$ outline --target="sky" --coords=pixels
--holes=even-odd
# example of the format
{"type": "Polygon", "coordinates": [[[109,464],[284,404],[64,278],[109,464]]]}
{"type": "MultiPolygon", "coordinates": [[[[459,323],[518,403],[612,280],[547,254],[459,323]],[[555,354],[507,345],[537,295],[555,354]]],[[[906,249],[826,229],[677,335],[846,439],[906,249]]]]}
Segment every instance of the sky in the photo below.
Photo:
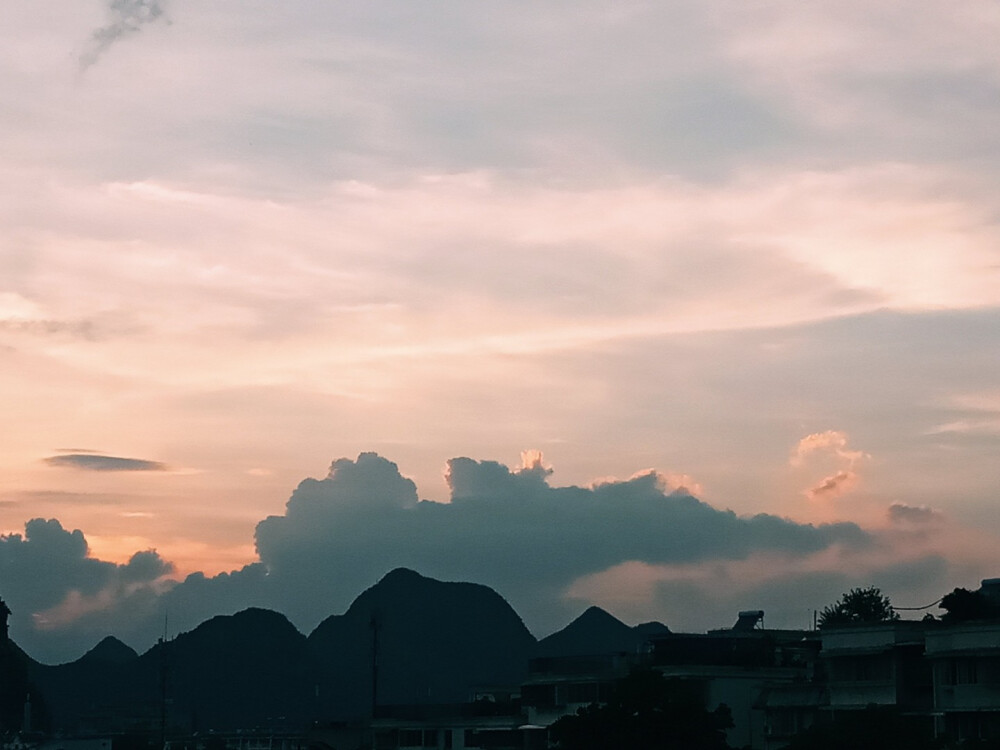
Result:
{"type": "Polygon", "coordinates": [[[110,632],[143,651],[159,636],[250,605],[278,608],[306,633],[394,567],[494,586],[542,638],[594,603],[632,624],[656,619],[679,631],[729,626],[740,609],[764,609],[768,627],[808,627],[814,613],[854,586],[878,585],[900,607],[918,607],[999,573],[1000,390],[1000,3],[693,0],[529,3],[128,0],[5,0],[0,50],[0,594],[12,608],[11,636],[32,655],[50,663],[75,658],[110,632]]]}

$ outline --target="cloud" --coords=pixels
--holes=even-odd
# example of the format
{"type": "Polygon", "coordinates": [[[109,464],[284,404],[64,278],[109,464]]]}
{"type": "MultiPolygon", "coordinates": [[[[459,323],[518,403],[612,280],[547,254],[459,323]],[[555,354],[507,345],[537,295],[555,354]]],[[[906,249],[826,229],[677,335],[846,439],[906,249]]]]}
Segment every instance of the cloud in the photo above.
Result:
{"type": "Polygon", "coordinates": [[[94,324],[90,321],[27,320],[19,319],[0,319],[0,331],[18,333],[23,333],[35,335],[51,335],[66,334],[73,337],[89,340],[93,340],[95,336],[94,324]]]}
{"type": "Polygon", "coordinates": [[[889,520],[895,524],[923,524],[940,522],[943,518],[941,513],[927,506],[912,506],[902,503],[897,502],[889,506],[887,513],[889,520]]]}
{"type": "Polygon", "coordinates": [[[119,568],[124,581],[130,583],[147,583],[168,575],[174,572],[174,567],[172,563],[163,560],[155,550],[147,550],[134,553],[127,563],[119,568]]]}
{"type": "Polygon", "coordinates": [[[740,559],[761,550],[797,557],[839,545],[864,547],[869,536],[854,524],[804,525],[766,514],[744,517],[712,507],[683,492],[670,492],[655,471],[590,487],[552,487],[547,483],[550,472],[538,456],[527,459],[517,471],[497,462],[460,457],[448,461],[446,477],[451,493],[450,504],[419,501],[413,483],[401,476],[395,464],[373,453],[363,453],[355,460],[337,459],[325,479],[303,481],[288,500],[285,514],[261,520],[256,529],[256,547],[279,607],[297,622],[311,624],[338,607],[344,607],[358,591],[392,567],[409,566],[431,576],[472,580],[490,585],[505,594],[532,627],[548,626],[558,614],[562,595],[575,579],[633,559],[655,564],[740,559]]]}
{"type": "MultiPolygon", "coordinates": [[[[36,519],[26,525],[26,536],[4,537],[2,580],[41,581],[36,590],[0,591],[29,621],[19,620],[18,642],[57,653],[81,652],[107,631],[145,647],[162,631],[163,615],[169,613],[171,632],[189,629],[210,616],[250,606],[269,607],[286,613],[306,632],[324,617],[344,610],[358,593],[394,566],[408,566],[440,579],[484,582],[504,594],[535,632],[541,635],[563,624],[584,599],[616,603],[616,610],[642,620],[657,616],[688,628],[720,625],[738,608],[768,605],[773,622],[798,622],[787,592],[813,590],[812,599],[837,597],[858,575],[897,584],[901,592],[918,589],[887,563],[894,555],[890,536],[879,538],[851,523],[809,525],[766,514],[743,516],[713,507],[664,481],[667,474],[648,470],[624,480],[607,479],[589,486],[551,486],[552,471],[539,452],[526,452],[516,470],[500,462],[459,457],[447,462],[448,504],[419,500],[416,485],[390,460],[371,452],[333,461],[325,478],[303,480],[290,496],[283,513],[261,520],[254,534],[259,561],[222,575],[193,574],[177,584],[168,580],[175,568],[152,550],[137,552],[123,565],[92,559],[81,531],[65,531],[57,521],[36,519]],[[699,615],[669,616],[680,600],[705,602],[699,615]]],[[[922,523],[930,517],[928,510],[896,504],[889,512],[897,523],[922,523]]],[[[824,449],[846,449],[846,442],[829,436],[808,441],[824,449]]],[[[925,556],[920,564],[940,579],[942,561],[925,556]]],[[[834,492],[849,479],[833,475],[822,492],[834,492]]]]}
{"type": "Polygon", "coordinates": [[[16,491],[0,495],[6,502],[37,507],[39,504],[54,505],[86,505],[99,506],[118,505],[133,501],[126,496],[113,494],[81,492],[50,490],[33,490],[31,491],[16,491]]]}
{"type": "Polygon", "coordinates": [[[857,567],[797,570],[793,567],[773,566],[760,576],[741,577],[721,566],[706,569],[704,577],[693,579],[666,579],[657,584],[655,597],[670,627],[691,628],[706,615],[723,626],[734,620],[738,609],[763,609],[770,627],[810,627],[813,612],[835,601],[845,592],[856,586],[875,583],[899,606],[923,604],[928,584],[945,589],[951,567],[941,555],[925,554],[908,558],[904,562],[872,561],[857,567]]]}
{"type": "Polygon", "coordinates": [[[858,475],[854,472],[845,470],[841,470],[835,474],[827,477],[818,484],[806,491],[807,496],[811,499],[817,499],[829,497],[835,497],[847,491],[857,483],[858,475]]]}
{"type": "Polygon", "coordinates": [[[843,431],[829,430],[824,432],[810,434],[800,440],[794,449],[791,459],[792,465],[801,465],[806,456],[818,452],[830,452],[852,464],[866,456],[863,452],[848,449],[848,437],[843,431]]]}
{"type": "Polygon", "coordinates": [[[168,466],[163,463],[149,460],[120,457],[86,453],[71,453],[63,455],[52,456],[44,459],[45,463],[51,466],[63,468],[71,468],[92,471],[168,471],[168,466]]]}
{"type": "Polygon", "coordinates": [[[34,518],[26,523],[24,534],[0,535],[0,594],[13,611],[11,626],[12,635],[29,653],[46,655],[54,659],[76,656],[109,631],[109,627],[132,616],[141,620],[142,612],[133,606],[137,597],[155,595],[162,578],[173,571],[172,565],[164,560],[153,550],[138,552],[124,565],[92,558],[85,537],[80,530],[66,530],[57,519],[34,518]],[[97,613],[92,629],[80,620],[87,613],[97,613]]]}
{"type": "Polygon", "coordinates": [[[824,432],[810,434],[800,440],[793,451],[790,460],[791,466],[798,467],[808,463],[811,456],[824,456],[834,461],[840,468],[805,490],[804,494],[811,500],[833,498],[841,495],[853,488],[859,481],[859,475],[854,468],[859,462],[870,457],[866,453],[848,448],[848,436],[843,431],[829,430],[824,432]]]}
{"type": "Polygon", "coordinates": [[[958,395],[945,400],[942,406],[958,418],[924,431],[927,436],[948,435],[954,437],[989,439],[1000,436],[1000,392],[992,389],[958,395]]]}
{"type": "Polygon", "coordinates": [[[656,617],[676,630],[701,630],[707,627],[723,627],[733,622],[739,609],[764,609],[769,627],[811,627],[813,611],[831,603],[850,588],[875,582],[901,607],[925,602],[929,592],[946,589],[956,570],[940,555],[912,547],[901,550],[875,545],[866,550],[836,549],[801,557],[790,566],[787,559],[765,553],[739,560],[658,566],[630,563],[578,580],[569,592],[579,602],[596,603],[628,621],[637,622],[656,617]]]}
{"type": "MultiPolygon", "coordinates": [[[[302,631],[309,631],[324,617],[344,611],[353,598],[392,568],[406,566],[443,580],[469,580],[492,586],[509,600],[535,634],[545,634],[564,624],[579,608],[581,600],[615,603],[615,610],[642,620],[656,616],[685,627],[718,626],[738,608],[767,605],[776,621],[798,623],[788,592],[814,589],[807,606],[821,606],[847,588],[855,576],[871,576],[902,591],[916,591],[919,582],[906,578],[891,536],[878,536],[852,523],[805,524],[768,514],[742,516],[716,508],[672,486],[659,471],[640,472],[625,480],[607,479],[589,486],[551,486],[552,472],[539,452],[524,452],[519,469],[500,462],[459,457],[446,462],[450,503],[420,501],[416,486],[393,462],[373,452],[333,461],[325,477],[304,479],[289,497],[284,512],[259,521],[254,534],[258,561],[221,575],[192,574],[180,582],[169,580],[175,568],[154,550],[136,551],[124,565],[93,559],[82,531],[66,531],[57,520],[33,519],[24,534],[0,538],[0,591],[17,614],[15,639],[37,658],[77,656],[109,632],[144,649],[161,633],[165,614],[172,633],[190,629],[211,616],[258,605],[284,612],[302,631]],[[680,615],[670,613],[680,600],[705,602],[706,610],[680,615]]],[[[943,575],[942,560],[915,548],[908,554],[937,580],[943,575]]],[[[927,516],[923,511],[898,504],[891,513],[908,520],[927,516]]]]}
{"type": "Polygon", "coordinates": [[[163,3],[159,0],[110,0],[108,7],[111,17],[109,23],[95,30],[92,34],[87,48],[79,59],[81,70],[85,70],[93,65],[117,42],[140,31],[144,25],[151,23],[164,16],[163,3]]]}
{"type": "MultiPolygon", "coordinates": [[[[654,469],[647,469],[631,475],[630,480],[639,479],[650,475],[665,494],[676,494],[680,496],[696,496],[703,492],[703,487],[697,480],[687,474],[672,472],[664,472],[654,469]]],[[[595,488],[605,484],[613,484],[621,481],[613,478],[596,479],[591,486],[595,488]]]]}

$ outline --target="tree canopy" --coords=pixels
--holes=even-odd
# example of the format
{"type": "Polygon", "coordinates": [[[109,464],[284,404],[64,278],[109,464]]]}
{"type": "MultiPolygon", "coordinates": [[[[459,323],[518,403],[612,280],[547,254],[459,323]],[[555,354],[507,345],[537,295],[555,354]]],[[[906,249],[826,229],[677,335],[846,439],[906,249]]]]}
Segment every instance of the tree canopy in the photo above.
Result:
{"type": "Polygon", "coordinates": [[[733,726],[730,709],[723,704],[711,711],[705,709],[701,692],[691,682],[665,678],[659,671],[645,669],[635,671],[618,684],[609,702],[603,705],[595,704],[579,709],[575,715],[562,717],[551,726],[551,736],[563,750],[605,750],[609,748],[629,748],[635,750],[729,750],[725,730],[733,726]]]}
{"type": "Polygon", "coordinates": [[[1000,618],[1000,606],[980,591],[972,591],[962,588],[957,588],[942,598],[939,606],[947,612],[942,618],[945,623],[955,623],[976,620],[987,620],[1000,618]]]}
{"type": "Polygon", "coordinates": [[[896,621],[900,619],[899,615],[893,608],[890,600],[875,585],[864,588],[854,588],[845,594],[835,603],[824,608],[819,615],[818,622],[820,627],[833,625],[873,623],[896,621]]]}
{"type": "Polygon", "coordinates": [[[784,750],[886,750],[903,747],[907,750],[937,750],[943,746],[941,740],[931,737],[917,717],[903,715],[896,706],[870,706],[864,710],[838,712],[834,721],[819,722],[793,737],[784,750]]]}

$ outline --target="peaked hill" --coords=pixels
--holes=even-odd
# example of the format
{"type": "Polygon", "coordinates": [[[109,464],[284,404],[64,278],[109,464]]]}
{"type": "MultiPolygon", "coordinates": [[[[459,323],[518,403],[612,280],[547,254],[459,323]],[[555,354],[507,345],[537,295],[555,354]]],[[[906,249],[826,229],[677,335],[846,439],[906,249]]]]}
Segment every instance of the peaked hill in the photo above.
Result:
{"type": "Polygon", "coordinates": [[[264,609],[248,609],[232,615],[215,617],[171,641],[159,644],[141,657],[144,678],[165,671],[172,720],[194,731],[261,725],[266,721],[297,727],[305,724],[313,715],[311,660],[305,638],[283,615],[264,609]]]}
{"type": "Polygon", "coordinates": [[[515,611],[492,589],[478,584],[437,581],[406,569],[395,569],[360,595],[345,614],[325,619],[308,638],[318,668],[321,705],[328,715],[344,718],[362,717],[371,714],[373,699],[378,705],[459,702],[469,700],[476,687],[495,685],[518,685],[526,674],[527,662],[535,641],[515,611]]]}
{"type": "Polygon", "coordinates": [[[125,664],[138,658],[137,652],[113,636],[107,636],[77,661],[78,664],[98,665],[119,664],[125,664]]]}
{"type": "Polygon", "coordinates": [[[647,637],[651,634],[670,631],[661,623],[647,623],[634,627],[630,627],[599,607],[591,606],[563,629],[539,641],[533,652],[536,657],[566,657],[621,653],[634,653],[642,647],[647,637]]]}
{"type": "Polygon", "coordinates": [[[74,724],[81,711],[100,712],[107,707],[120,705],[124,696],[130,696],[128,677],[135,671],[139,658],[134,650],[112,636],[107,636],[93,648],[74,662],[52,666],[32,662],[29,668],[32,676],[47,704],[53,725],[59,727],[74,724]]]}

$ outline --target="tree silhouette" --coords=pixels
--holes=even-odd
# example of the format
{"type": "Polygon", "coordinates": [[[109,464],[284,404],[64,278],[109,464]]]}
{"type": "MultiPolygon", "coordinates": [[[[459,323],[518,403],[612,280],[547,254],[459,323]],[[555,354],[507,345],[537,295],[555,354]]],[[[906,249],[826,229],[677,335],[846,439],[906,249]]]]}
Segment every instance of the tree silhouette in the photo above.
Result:
{"type": "Polygon", "coordinates": [[[986,620],[1000,618],[1000,607],[980,591],[972,591],[962,588],[957,588],[942,598],[940,607],[947,612],[941,619],[947,623],[956,623],[974,620],[986,620]]]}
{"type": "Polygon", "coordinates": [[[633,750],[729,750],[725,730],[733,726],[730,709],[722,704],[712,711],[705,709],[698,686],[688,681],[665,678],[659,671],[644,669],[635,671],[619,683],[607,705],[592,704],[556,721],[550,729],[550,737],[564,750],[606,750],[610,748],[629,748],[633,750]]]}
{"type": "Polygon", "coordinates": [[[12,613],[5,601],[0,597],[0,644],[5,643],[9,637],[9,629],[8,618],[12,613]]]}
{"type": "Polygon", "coordinates": [[[937,750],[943,746],[942,740],[933,738],[917,717],[903,715],[896,707],[884,706],[870,706],[864,710],[839,712],[834,720],[820,722],[794,736],[784,750],[937,750]]]}
{"type": "Polygon", "coordinates": [[[881,590],[873,585],[866,588],[855,588],[844,594],[835,604],[825,607],[820,613],[818,623],[821,628],[830,625],[874,623],[900,620],[898,613],[894,610],[888,597],[882,594],[881,590]]]}

